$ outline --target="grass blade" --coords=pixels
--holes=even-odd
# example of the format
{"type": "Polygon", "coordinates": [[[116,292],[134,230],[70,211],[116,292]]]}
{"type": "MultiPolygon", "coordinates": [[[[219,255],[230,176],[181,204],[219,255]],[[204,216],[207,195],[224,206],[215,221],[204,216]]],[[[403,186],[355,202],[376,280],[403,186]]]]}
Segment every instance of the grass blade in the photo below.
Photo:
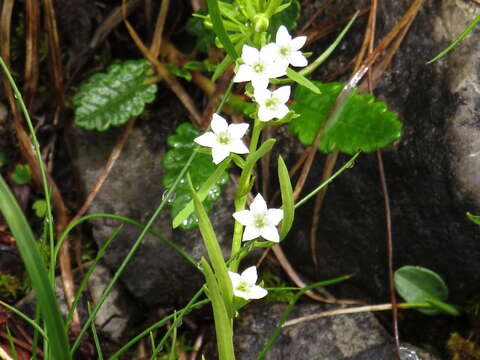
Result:
{"type": "Polygon", "coordinates": [[[225,29],[218,4],[218,0],[207,0],[208,11],[211,18],[213,29],[218,38],[224,47],[225,50],[230,57],[232,59],[236,60],[238,57],[237,51],[235,49],[225,29]]]}
{"type": "Polygon", "coordinates": [[[71,358],[65,325],[62,318],[57,300],[55,296],[53,287],[49,280],[47,269],[37,247],[33,233],[18,204],[9,189],[3,178],[0,175],[0,210],[3,214],[17,242],[17,246],[28,273],[31,280],[32,286],[36,293],[39,307],[45,323],[46,333],[48,337],[51,350],[55,359],[63,359],[67,360],[71,358]]]}
{"type": "Polygon", "coordinates": [[[438,60],[444,56],[449,52],[461,41],[467,36],[480,21],[480,15],[478,15],[468,26],[451,44],[432,59],[427,62],[427,64],[433,63],[434,62],[438,60]]]}

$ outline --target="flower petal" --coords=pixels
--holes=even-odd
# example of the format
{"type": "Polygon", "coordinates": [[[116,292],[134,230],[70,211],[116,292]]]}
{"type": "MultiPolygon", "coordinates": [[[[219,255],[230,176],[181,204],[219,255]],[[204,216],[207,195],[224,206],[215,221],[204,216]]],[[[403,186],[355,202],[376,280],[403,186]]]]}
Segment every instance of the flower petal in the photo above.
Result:
{"type": "Polygon", "coordinates": [[[291,92],[291,87],[289,86],[283,86],[277,89],[272,92],[272,97],[279,99],[281,103],[285,103],[289,100],[291,92]]]}
{"type": "Polygon", "coordinates": [[[268,209],[267,214],[267,219],[270,224],[275,226],[279,224],[279,222],[283,219],[284,213],[282,209],[278,209],[272,208],[273,209],[268,209]]]}
{"type": "Polygon", "coordinates": [[[259,76],[258,74],[254,74],[251,79],[252,85],[255,88],[253,89],[262,88],[264,89],[267,88],[269,82],[269,78],[265,76],[259,76]]]}
{"type": "Polygon", "coordinates": [[[241,281],[241,276],[237,273],[232,272],[228,271],[228,273],[232,283],[232,287],[235,288],[241,281]]]}
{"type": "Polygon", "coordinates": [[[245,226],[249,226],[253,221],[253,214],[248,210],[243,210],[233,213],[233,215],[232,215],[236,221],[245,226]]]}
{"type": "Polygon", "coordinates": [[[255,102],[259,103],[260,104],[264,104],[267,99],[271,98],[272,92],[265,88],[255,88],[254,90],[254,94],[255,102]]]}
{"type": "Polygon", "coordinates": [[[194,139],[194,142],[202,146],[209,147],[213,147],[217,145],[217,136],[212,132],[207,132],[194,139]]]}
{"type": "Polygon", "coordinates": [[[277,109],[274,111],[272,111],[272,118],[282,119],[284,116],[288,114],[289,110],[289,109],[286,105],[282,104],[280,105],[278,105],[277,109]]]}
{"type": "Polygon", "coordinates": [[[246,300],[250,300],[251,299],[250,295],[250,291],[246,291],[240,290],[234,288],[233,291],[235,296],[240,297],[246,300]]]}
{"type": "Polygon", "coordinates": [[[257,281],[258,278],[256,266],[251,266],[245,270],[241,273],[241,276],[242,280],[250,284],[251,285],[255,285],[257,281]]]}
{"type": "Polygon", "coordinates": [[[221,132],[226,132],[228,128],[228,124],[226,120],[221,116],[215,113],[214,113],[212,117],[211,125],[210,123],[211,128],[215,134],[219,134],[221,132]]]}
{"type": "Polygon", "coordinates": [[[245,64],[251,65],[256,61],[257,61],[260,55],[260,52],[255,48],[248,45],[243,45],[241,57],[245,64]]]}
{"type": "Polygon", "coordinates": [[[305,56],[299,51],[294,51],[289,57],[289,61],[292,66],[301,67],[307,66],[308,64],[308,62],[305,56]]]}
{"type": "Polygon", "coordinates": [[[242,138],[245,134],[249,127],[249,124],[247,123],[241,123],[237,124],[231,124],[228,126],[228,130],[230,134],[232,139],[238,139],[242,138]]]}
{"type": "Polygon", "coordinates": [[[258,113],[258,117],[260,121],[265,122],[269,121],[275,117],[273,112],[266,107],[264,106],[260,106],[258,113]]]}
{"type": "Polygon", "coordinates": [[[240,65],[238,70],[234,78],[234,82],[244,82],[252,80],[253,79],[255,75],[250,65],[249,65],[244,64],[240,65]]]}
{"type": "Polygon", "coordinates": [[[277,31],[276,36],[276,43],[278,44],[285,43],[289,43],[291,40],[292,39],[286,27],[282,25],[279,28],[277,31]]]}
{"type": "Polygon", "coordinates": [[[307,39],[307,37],[305,36],[300,36],[291,40],[290,44],[293,50],[298,50],[303,47],[307,39]]]}
{"type": "Polygon", "coordinates": [[[215,164],[219,164],[221,162],[227,157],[229,156],[230,152],[230,151],[229,147],[224,145],[219,144],[216,146],[212,147],[212,153],[213,161],[215,164]]]}
{"type": "Polygon", "coordinates": [[[243,142],[242,140],[238,139],[236,140],[232,140],[232,141],[229,146],[230,148],[230,152],[236,153],[237,154],[245,154],[249,153],[249,150],[243,142]]]}
{"type": "Polygon", "coordinates": [[[259,299],[265,297],[268,293],[269,292],[265,289],[259,286],[255,285],[256,286],[252,286],[249,290],[249,299],[259,299]]]}
{"type": "Polygon", "coordinates": [[[261,48],[260,52],[260,56],[262,60],[270,64],[271,63],[273,62],[278,58],[279,54],[279,49],[276,43],[269,43],[261,48]]]}
{"type": "Polygon", "coordinates": [[[261,228],[260,231],[262,237],[267,240],[278,243],[279,241],[279,236],[277,228],[274,226],[268,226],[268,225],[261,228]]]}
{"type": "Polygon", "coordinates": [[[260,230],[253,226],[246,226],[243,234],[242,241],[247,241],[252,240],[259,237],[261,234],[260,230]]]}
{"type": "Polygon", "coordinates": [[[267,205],[262,195],[259,193],[254,199],[250,206],[250,211],[254,214],[266,214],[267,210],[267,205]]]}
{"type": "Polygon", "coordinates": [[[288,67],[288,61],[285,61],[279,60],[275,62],[274,61],[273,65],[268,67],[267,69],[269,78],[276,78],[281,77],[286,75],[286,71],[288,67]]]}

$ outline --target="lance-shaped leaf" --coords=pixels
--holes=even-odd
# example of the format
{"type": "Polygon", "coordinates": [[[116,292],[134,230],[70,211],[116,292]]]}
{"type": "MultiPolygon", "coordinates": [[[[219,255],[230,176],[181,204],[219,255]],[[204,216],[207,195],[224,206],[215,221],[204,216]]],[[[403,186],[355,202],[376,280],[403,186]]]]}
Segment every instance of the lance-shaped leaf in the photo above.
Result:
{"type": "MultiPolygon", "coordinates": [[[[165,155],[163,162],[165,173],[163,179],[163,186],[168,189],[170,188],[197,145],[192,140],[200,135],[199,131],[190,123],[184,123],[176,128],[176,134],[172,135],[167,138],[167,145],[171,148],[165,155]]],[[[221,186],[228,182],[228,173],[224,170],[219,175],[217,171],[217,167],[212,161],[212,157],[208,154],[198,153],[192,163],[189,170],[193,185],[196,191],[198,191],[207,212],[211,209],[211,204],[219,199],[221,192],[221,186]],[[208,180],[209,184],[212,177],[215,181],[210,185],[208,190],[203,186],[208,180]]],[[[183,178],[176,188],[174,197],[169,201],[172,219],[176,219],[175,225],[187,230],[195,228],[198,223],[198,217],[194,212],[188,211],[188,218],[181,215],[177,218],[180,213],[185,214],[185,208],[192,210],[192,196],[187,183],[186,178],[183,178]],[[181,223],[177,223],[181,216],[182,220],[181,223]]]]}
{"type": "Polygon", "coordinates": [[[147,60],[130,60],[120,64],[111,65],[106,73],[97,73],[81,85],[79,93],[74,97],[75,117],[75,124],[88,130],[95,130],[102,131],[106,130],[111,126],[120,126],[127,122],[131,117],[140,115],[143,111],[146,103],[154,101],[157,88],[156,84],[149,84],[144,81],[153,75],[153,71],[147,60]]]}
{"type": "MultiPolygon", "coordinates": [[[[401,137],[402,124],[399,122],[396,114],[388,111],[385,103],[376,101],[371,94],[355,94],[350,97],[333,125],[323,135],[319,144],[319,150],[327,154],[337,148],[342,152],[352,155],[358,151],[371,152],[390,145],[401,137]]],[[[327,83],[313,82],[319,89],[322,95],[316,95],[306,88],[301,86],[297,87],[294,94],[295,104],[291,107],[299,116],[290,122],[290,131],[299,138],[300,142],[307,146],[311,145],[319,129],[327,119],[344,85],[343,83],[327,83]]]]}

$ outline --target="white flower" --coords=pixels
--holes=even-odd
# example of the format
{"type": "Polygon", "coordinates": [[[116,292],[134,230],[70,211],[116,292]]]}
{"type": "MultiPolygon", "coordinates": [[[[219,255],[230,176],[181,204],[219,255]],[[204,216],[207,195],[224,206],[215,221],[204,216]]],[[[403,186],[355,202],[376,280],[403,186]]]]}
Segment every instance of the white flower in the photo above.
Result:
{"type": "Polygon", "coordinates": [[[229,275],[232,283],[233,291],[235,296],[240,297],[246,300],[255,299],[259,299],[267,295],[267,290],[255,284],[257,280],[257,271],[255,266],[251,266],[245,270],[240,274],[231,272],[229,270],[229,275]]]}
{"type": "Polygon", "coordinates": [[[307,37],[303,36],[297,37],[293,39],[292,38],[285,26],[281,25],[276,34],[276,42],[265,45],[266,51],[270,54],[275,54],[275,61],[286,69],[289,64],[298,67],[303,67],[308,64],[307,60],[299,49],[305,44],[307,37]]]}
{"type": "Polygon", "coordinates": [[[285,67],[274,62],[276,57],[275,48],[264,46],[260,51],[257,49],[244,44],[241,57],[244,63],[240,65],[238,70],[234,78],[234,82],[240,82],[251,81],[254,88],[266,88],[270,78],[275,78],[286,75],[286,67],[285,67]]]}
{"type": "Polygon", "coordinates": [[[289,112],[289,108],[287,107],[286,103],[289,99],[291,90],[290,86],[284,86],[272,91],[265,89],[256,88],[254,92],[255,101],[260,105],[258,113],[259,120],[265,122],[271,120],[275,118],[281,119],[289,112]]]}
{"type": "Polygon", "coordinates": [[[241,139],[248,129],[249,125],[245,123],[228,125],[224,118],[217,114],[213,114],[211,125],[212,132],[208,132],[194,139],[195,142],[203,146],[210,147],[212,148],[213,163],[218,164],[232,153],[241,154],[245,154],[250,152],[241,139]]]}
{"type": "Polygon", "coordinates": [[[283,218],[283,209],[267,209],[267,205],[261,194],[258,194],[250,206],[250,210],[244,210],[234,213],[233,216],[239,223],[245,226],[245,229],[243,235],[243,241],[246,241],[254,239],[260,236],[267,240],[274,242],[279,242],[279,234],[276,227],[283,218]]]}

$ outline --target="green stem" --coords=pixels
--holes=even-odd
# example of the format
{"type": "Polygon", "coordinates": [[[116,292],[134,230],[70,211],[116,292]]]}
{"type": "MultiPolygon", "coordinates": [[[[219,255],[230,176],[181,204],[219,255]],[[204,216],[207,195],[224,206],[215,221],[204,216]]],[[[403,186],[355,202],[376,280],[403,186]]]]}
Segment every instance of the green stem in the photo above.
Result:
{"type": "MultiPolygon", "coordinates": [[[[239,184],[238,185],[235,201],[235,212],[245,210],[248,191],[250,186],[251,175],[253,171],[253,167],[245,166],[242,171],[239,184]]],[[[256,118],[254,122],[254,126],[251,138],[249,152],[249,157],[255,153],[264,124],[256,118]]],[[[231,250],[231,256],[238,253],[240,251],[242,240],[243,226],[236,220],[234,226],[234,231],[231,250]]],[[[236,258],[231,261],[229,266],[232,272],[237,272],[240,260],[240,258],[236,258]]]]}

